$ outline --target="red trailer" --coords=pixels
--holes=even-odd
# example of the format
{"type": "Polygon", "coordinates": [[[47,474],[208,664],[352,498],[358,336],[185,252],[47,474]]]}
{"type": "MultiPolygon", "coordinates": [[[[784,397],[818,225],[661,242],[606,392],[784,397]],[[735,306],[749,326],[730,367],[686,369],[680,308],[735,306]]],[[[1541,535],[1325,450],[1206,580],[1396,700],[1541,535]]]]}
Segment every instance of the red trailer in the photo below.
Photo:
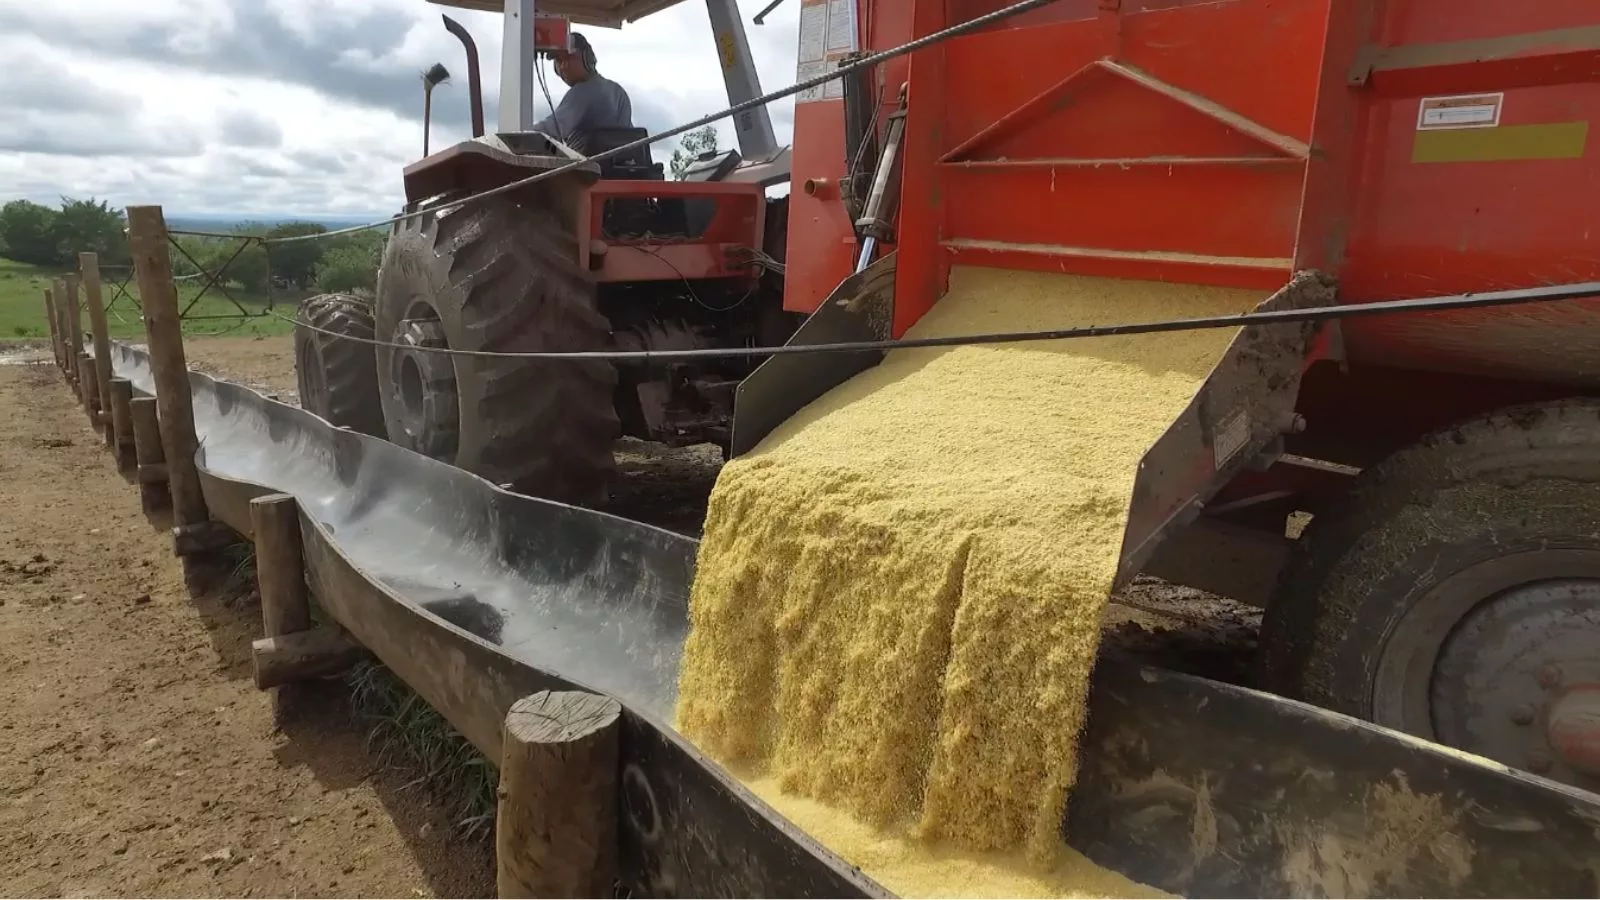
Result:
{"type": "MultiPolygon", "coordinates": [[[[897,112],[904,120],[899,218],[874,236],[894,255],[844,285],[893,297],[892,335],[900,335],[941,297],[953,264],[1276,289],[1306,270],[1330,275],[1344,304],[1600,280],[1600,151],[1588,142],[1591,119],[1600,118],[1600,6],[1586,0],[1521,5],[1479,0],[1061,0],[845,78],[843,90],[802,95],[796,107],[788,255],[785,309],[813,313],[861,261],[863,187],[897,112]]],[[[1322,325],[1304,346],[1286,414],[1259,465],[1222,471],[1144,566],[1145,570],[1265,606],[1264,678],[1272,689],[1592,789],[1600,784],[1600,300],[1359,318],[1322,325]]],[[[802,0],[801,75],[999,10],[1005,0],[802,0]]],[[[748,446],[803,396],[774,401],[775,379],[819,389],[843,376],[797,358],[775,360],[741,386],[733,452],[748,446]]],[[[861,336],[819,313],[795,341],[861,336]]]]}

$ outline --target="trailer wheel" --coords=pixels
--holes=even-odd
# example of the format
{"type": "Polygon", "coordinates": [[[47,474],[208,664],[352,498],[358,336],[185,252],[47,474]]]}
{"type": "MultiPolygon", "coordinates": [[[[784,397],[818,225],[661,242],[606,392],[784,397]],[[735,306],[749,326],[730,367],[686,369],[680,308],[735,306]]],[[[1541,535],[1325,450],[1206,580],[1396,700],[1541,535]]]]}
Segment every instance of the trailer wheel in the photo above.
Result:
{"type": "Polygon", "coordinates": [[[1504,410],[1435,434],[1363,472],[1342,506],[1313,518],[1264,617],[1262,640],[1265,682],[1278,692],[1589,789],[1600,787],[1600,628],[1600,400],[1578,399],[1504,410]]]}
{"type": "Polygon", "coordinates": [[[321,294],[302,301],[294,334],[294,346],[297,387],[301,407],[334,425],[382,438],[386,434],[380,402],[374,348],[369,342],[374,336],[373,316],[369,303],[348,294],[321,294]]]}
{"type": "MultiPolygon", "coordinates": [[[[504,196],[398,222],[390,233],[378,279],[377,334],[389,345],[379,346],[375,361],[390,440],[521,492],[565,502],[590,502],[601,496],[614,468],[612,448],[620,429],[614,407],[615,369],[603,361],[538,360],[441,354],[438,350],[517,352],[598,350],[610,346],[610,324],[595,308],[594,287],[578,264],[576,238],[547,210],[527,208],[504,196]]],[[[452,198],[452,194],[430,202],[433,207],[452,198]]]]}

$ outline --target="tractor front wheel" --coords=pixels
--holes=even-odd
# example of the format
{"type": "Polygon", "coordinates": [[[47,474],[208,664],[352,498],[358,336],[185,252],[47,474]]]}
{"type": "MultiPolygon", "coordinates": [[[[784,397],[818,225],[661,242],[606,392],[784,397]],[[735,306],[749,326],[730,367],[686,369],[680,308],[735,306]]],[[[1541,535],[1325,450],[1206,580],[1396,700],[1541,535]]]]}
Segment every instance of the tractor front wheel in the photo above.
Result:
{"type": "Polygon", "coordinates": [[[386,436],[375,365],[373,313],[368,303],[354,296],[334,293],[312,296],[301,303],[294,332],[294,347],[297,388],[301,407],[334,425],[377,437],[386,436]]]}
{"type": "Polygon", "coordinates": [[[495,197],[397,222],[386,246],[377,285],[376,330],[385,344],[377,349],[376,366],[389,438],[397,444],[452,464],[520,492],[564,502],[585,503],[600,498],[614,469],[613,444],[620,430],[614,407],[615,369],[604,361],[542,360],[492,355],[522,352],[602,350],[610,345],[610,324],[595,308],[594,287],[578,264],[576,238],[546,210],[525,208],[508,197],[495,197]]]}
{"type": "Polygon", "coordinates": [[[1275,691],[1591,790],[1600,788],[1600,639],[1600,400],[1572,400],[1504,410],[1437,433],[1364,471],[1341,507],[1316,516],[1306,530],[1264,618],[1262,640],[1266,686],[1275,691]]]}

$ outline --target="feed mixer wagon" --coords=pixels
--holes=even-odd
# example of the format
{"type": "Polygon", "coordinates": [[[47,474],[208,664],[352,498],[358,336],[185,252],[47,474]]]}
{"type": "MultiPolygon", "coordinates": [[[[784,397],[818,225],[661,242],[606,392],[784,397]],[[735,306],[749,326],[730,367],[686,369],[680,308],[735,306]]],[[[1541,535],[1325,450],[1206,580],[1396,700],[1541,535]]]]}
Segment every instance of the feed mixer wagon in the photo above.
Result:
{"type": "MultiPolygon", "coordinates": [[[[797,101],[788,255],[785,309],[813,313],[795,343],[900,336],[936,303],[958,267],[991,267],[1167,283],[1260,289],[1266,310],[1498,291],[1578,299],[1247,327],[1139,467],[1122,550],[1120,584],[1142,571],[1265,607],[1263,677],[1270,689],[1593,790],[1600,779],[1600,300],[1587,300],[1600,278],[1600,150],[1590,132],[1600,113],[1600,7],[1577,0],[1523,6],[1455,0],[1060,0],[845,77],[841,90],[802,94],[797,101]],[[856,209],[860,177],[888,155],[898,169],[898,213],[856,209]]],[[[1003,0],[835,0],[801,7],[801,77],[857,52],[885,49],[1003,8],[1003,0]],[[842,17],[858,31],[843,53],[816,47],[842,17]]],[[[739,387],[733,451],[741,454],[802,405],[879,357],[869,354],[774,357],[739,387]]],[[[1038,396],[1040,406],[1075,402],[1071,396],[1038,396]]]]}
{"type": "MultiPolygon", "coordinates": [[[[1520,6],[1460,0],[1058,0],[849,73],[796,96],[793,147],[775,150],[765,118],[736,120],[745,156],[703,159],[686,185],[663,182],[649,159],[577,173],[504,198],[496,222],[432,215],[397,225],[381,273],[377,313],[335,298],[314,314],[326,330],[457,349],[666,349],[899,338],[938,302],[955,268],[976,267],[1260,290],[1265,311],[1490,292],[1567,300],[1247,326],[1137,468],[1117,583],[1144,572],[1264,607],[1263,678],[1270,689],[1592,790],[1600,781],[1600,434],[1600,304],[1582,298],[1600,289],[1600,156],[1588,134],[1600,107],[1600,12],[1583,0],[1520,6]],[[705,220],[667,243],[612,223],[697,203],[705,220]],[[457,308],[493,293],[479,321],[429,315],[432,288],[413,259],[433,265],[457,308]],[[765,200],[762,187],[789,176],[787,200],[765,200]],[[490,289],[451,279],[461,272],[501,285],[490,289]],[[664,252],[694,277],[654,264],[664,252]]],[[[430,353],[368,352],[302,331],[296,353],[308,409],[538,495],[572,500],[605,478],[611,438],[622,432],[669,442],[715,441],[740,455],[810,401],[882,359],[878,351],[775,356],[752,371],[723,363],[632,369],[587,361],[441,361],[430,353]]],[[[578,154],[527,129],[532,54],[551,38],[508,24],[500,129],[411,166],[405,175],[410,210],[564,165],[578,154]]],[[[1003,8],[1003,0],[792,0],[801,4],[797,74],[801,80],[1003,8]]],[[[730,3],[713,3],[711,19],[732,102],[759,95],[743,29],[730,3]]],[[[667,5],[566,1],[543,11],[614,27],[667,5]]]]}

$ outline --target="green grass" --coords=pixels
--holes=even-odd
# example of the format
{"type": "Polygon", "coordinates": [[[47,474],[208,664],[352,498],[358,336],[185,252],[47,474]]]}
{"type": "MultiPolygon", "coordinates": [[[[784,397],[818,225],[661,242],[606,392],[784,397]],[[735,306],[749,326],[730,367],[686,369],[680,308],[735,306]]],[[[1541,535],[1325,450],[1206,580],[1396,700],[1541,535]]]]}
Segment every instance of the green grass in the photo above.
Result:
{"type": "MultiPolygon", "coordinates": [[[[455,821],[457,832],[468,841],[485,841],[492,835],[497,803],[498,769],[428,703],[380,662],[367,661],[357,664],[344,677],[354,713],[366,727],[368,748],[377,756],[379,764],[398,772],[408,780],[404,788],[423,791],[430,801],[442,805],[455,821]]],[[[239,597],[251,593],[255,583],[255,556],[253,543],[241,540],[223,549],[218,555],[223,570],[220,590],[239,597]]],[[[312,614],[314,622],[327,623],[327,614],[313,601],[312,614]]]]}
{"type": "Polygon", "coordinates": [[[463,735],[386,667],[374,662],[363,662],[346,675],[354,710],[368,727],[368,747],[377,754],[381,764],[398,767],[413,776],[407,787],[421,787],[447,808],[463,837],[472,840],[486,839],[492,832],[497,802],[498,770],[463,735]]]}
{"type": "MultiPolygon", "coordinates": [[[[31,266],[0,258],[0,341],[40,339],[49,337],[43,293],[64,272],[31,266]]],[[[288,334],[293,325],[275,316],[263,315],[268,305],[268,297],[229,286],[228,291],[252,315],[246,316],[216,287],[210,288],[182,321],[185,334],[191,336],[222,334],[247,337],[288,334]]],[[[107,268],[103,273],[103,300],[108,303],[108,331],[113,338],[143,340],[144,332],[140,309],[134,301],[139,293],[131,281],[126,289],[129,296],[117,297],[117,286],[127,274],[125,270],[107,268]]],[[[178,282],[179,311],[185,310],[200,292],[204,278],[178,282]]],[[[299,295],[286,290],[274,293],[275,312],[292,318],[299,295]]],[[[82,325],[89,329],[87,312],[82,325]]]]}

